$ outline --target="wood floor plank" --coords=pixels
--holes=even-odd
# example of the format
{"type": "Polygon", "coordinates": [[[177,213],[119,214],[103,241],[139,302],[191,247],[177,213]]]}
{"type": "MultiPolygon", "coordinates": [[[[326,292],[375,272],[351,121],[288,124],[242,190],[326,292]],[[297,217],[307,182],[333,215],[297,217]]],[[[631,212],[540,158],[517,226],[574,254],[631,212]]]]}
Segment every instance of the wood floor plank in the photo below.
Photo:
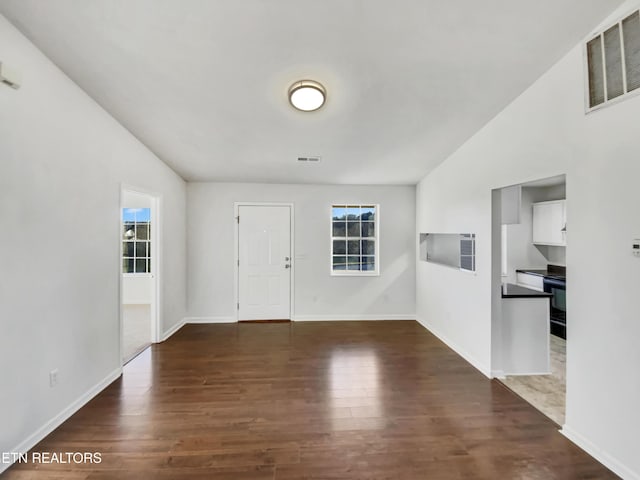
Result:
{"type": "Polygon", "coordinates": [[[125,367],[123,375],[33,449],[38,452],[101,452],[103,461],[98,464],[16,464],[3,475],[11,480],[67,478],[71,480],[158,479],[284,480],[289,479],[512,479],[604,479],[617,477],[558,433],[556,425],[501,384],[487,379],[417,323],[413,321],[258,323],[185,326],[166,342],[151,347],[125,367]]]}

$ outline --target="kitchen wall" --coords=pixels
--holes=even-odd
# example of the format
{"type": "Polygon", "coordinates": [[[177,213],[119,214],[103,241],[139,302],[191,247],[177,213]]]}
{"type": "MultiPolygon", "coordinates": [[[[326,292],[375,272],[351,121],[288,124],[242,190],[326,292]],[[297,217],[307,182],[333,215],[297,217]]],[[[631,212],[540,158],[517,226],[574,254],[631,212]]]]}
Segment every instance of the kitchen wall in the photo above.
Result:
{"type": "Polygon", "coordinates": [[[235,318],[234,279],[234,202],[294,202],[295,221],[295,320],[320,319],[415,318],[415,186],[291,185],[207,183],[188,183],[188,316],[226,322],[235,318]],[[330,247],[329,226],[332,204],[376,203],[380,205],[380,277],[338,277],[330,275],[330,247]]]}
{"type": "MultiPolygon", "coordinates": [[[[167,331],[185,315],[185,218],[186,184],[181,179],[80,89],[4,18],[0,16],[1,60],[22,73],[23,85],[18,91],[0,84],[0,223],[3,233],[0,237],[0,363],[4,368],[0,393],[0,452],[19,452],[29,448],[120,373],[119,299],[120,259],[120,204],[121,182],[155,191],[162,196],[163,278],[162,328],[167,331]],[[58,386],[49,387],[49,373],[58,369],[58,386]]],[[[0,472],[9,465],[0,464],[0,472]]]]}
{"type": "MultiPolygon", "coordinates": [[[[471,275],[423,262],[417,263],[417,314],[420,321],[486,374],[491,374],[492,310],[496,290],[492,283],[492,268],[496,262],[495,250],[492,257],[492,189],[562,174],[567,174],[568,247],[566,260],[570,285],[567,291],[568,324],[567,405],[564,433],[624,478],[640,478],[640,458],[637,454],[637,433],[640,429],[640,383],[637,368],[640,362],[638,313],[640,309],[640,260],[631,255],[631,240],[640,237],[640,217],[637,211],[637,180],[640,176],[637,134],[640,115],[640,95],[585,115],[583,49],[580,43],[518,98],[419,183],[417,191],[417,231],[472,232],[477,234],[477,273],[471,275]]],[[[615,17],[620,17],[640,2],[627,2],[615,17]]]]}
{"type": "Polygon", "coordinates": [[[539,269],[545,269],[549,263],[559,265],[566,265],[566,247],[536,245],[532,244],[533,204],[538,202],[566,199],[565,185],[558,185],[549,187],[522,187],[521,194],[520,223],[506,225],[507,233],[507,276],[505,280],[511,283],[516,283],[516,269],[528,268],[539,269]]]}

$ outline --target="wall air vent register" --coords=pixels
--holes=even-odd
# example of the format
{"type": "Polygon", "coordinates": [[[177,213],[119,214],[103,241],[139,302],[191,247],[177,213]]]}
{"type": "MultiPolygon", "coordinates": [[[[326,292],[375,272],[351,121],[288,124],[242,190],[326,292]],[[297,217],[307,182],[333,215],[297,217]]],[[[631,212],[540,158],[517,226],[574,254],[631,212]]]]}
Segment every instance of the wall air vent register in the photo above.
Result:
{"type": "Polygon", "coordinates": [[[640,10],[634,12],[595,36],[585,44],[587,103],[587,112],[629,96],[640,92],[640,10]]]}

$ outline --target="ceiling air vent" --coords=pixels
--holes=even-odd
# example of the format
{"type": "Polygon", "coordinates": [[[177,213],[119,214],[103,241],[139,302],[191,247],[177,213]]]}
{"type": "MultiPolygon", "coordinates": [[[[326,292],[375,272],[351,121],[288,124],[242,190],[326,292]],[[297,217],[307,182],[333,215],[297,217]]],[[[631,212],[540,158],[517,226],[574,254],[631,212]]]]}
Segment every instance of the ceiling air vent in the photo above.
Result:
{"type": "Polygon", "coordinates": [[[319,163],[321,159],[321,157],[317,156],[310,156],[306,157],[298,157],[297,159],[298,163],[319,163]]]}

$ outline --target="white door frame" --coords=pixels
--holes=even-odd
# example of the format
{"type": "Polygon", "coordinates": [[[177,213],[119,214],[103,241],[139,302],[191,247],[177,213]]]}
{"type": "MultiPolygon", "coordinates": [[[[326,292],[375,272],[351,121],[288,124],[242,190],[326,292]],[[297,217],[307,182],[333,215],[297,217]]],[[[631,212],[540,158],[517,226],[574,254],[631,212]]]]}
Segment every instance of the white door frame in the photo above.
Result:
{"type": "Polygon", "coordinates": [[[290,266],[291,264],[290,273],[291,277],[290,286],[290,319],[293,320],[294,314],[295,272],[295,251],[294,234],[295,230],[294,217],[294,203],[251,202],[235,202],[234,205],[234,261],[234,318],[237,323],[239,320],[239,241],[239,222],[237,221],[239,214],[239,207],[246,206],[266,206],[289,207],[290,217],[290,266]]]}
{"type": "MultiPolygon", "coordinates": [[[[160,286],[161,272],[161,245],[162,241],[161,234],[161,209],[162,197],[159,193],[139,187],[121,183],[119,208],[118,210],[120,227],[122,223],[122,212],[125,192],[142,194],[150,197],[151,203],[151,249],[153,285],[150,310],[151,320],[151,343],[160,343],[162,334],[161,325],[161,290],[160,286]]],[[[122,244],[122,233],[121,226],[118,230],[119,255],[118,270],[119,294],[119,357],[122,366],[124,362],[122,357],[123,349],[123,285],[122,262],[123,251],[122,244]]]]}

